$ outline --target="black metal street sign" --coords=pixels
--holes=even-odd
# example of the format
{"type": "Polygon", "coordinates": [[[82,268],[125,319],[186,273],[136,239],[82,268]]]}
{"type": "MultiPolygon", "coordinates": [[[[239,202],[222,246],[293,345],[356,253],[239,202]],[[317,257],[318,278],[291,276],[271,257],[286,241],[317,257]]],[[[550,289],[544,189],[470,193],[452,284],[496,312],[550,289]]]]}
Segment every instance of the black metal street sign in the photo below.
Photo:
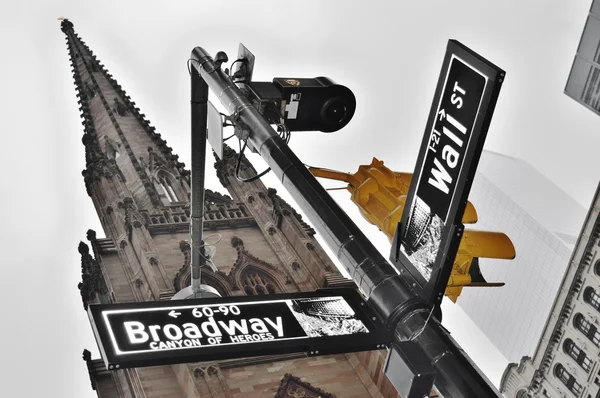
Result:
{"type": "Polygon", "coordinates": [[[209,360],[295,352],[304,352],[315,355],[366,350],[380,348],[391,341],[391,337],[374,323],[361,297],[352,289],[336,289],[312,293],[242,297],[231,297],[207,299],[101,305],[90,305],[88,312],[102,356],[109,371],[124,368],[209,360]]]}
{"type": "Polygon", "coordinates": [[[407,199],[401,220],[392,247],[391,260],[402,270],[401,274],[424,300],[431,303],[440,303],[446,287],[463,231],[462,218],[472,182],[505,73],[500,69],[455,40],[450,40],[448,46],[407,199]]]}

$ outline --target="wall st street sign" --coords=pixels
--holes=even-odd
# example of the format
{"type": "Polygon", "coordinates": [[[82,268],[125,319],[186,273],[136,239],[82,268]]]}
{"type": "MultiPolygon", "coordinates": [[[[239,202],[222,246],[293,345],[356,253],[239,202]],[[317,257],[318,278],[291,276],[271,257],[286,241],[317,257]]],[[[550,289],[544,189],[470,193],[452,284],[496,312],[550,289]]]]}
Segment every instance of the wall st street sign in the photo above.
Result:
{"type": "Polygon", "coordinates": [[[397,266],[406,280],[426,302],[440,304],[448,280],[464,228],[461,222],[470,189],[505,73],[497,67],[457,41],[450,39],[447,49],[414,173],[401,220],[394,241],[390,258],[397,266]]]}
{"type": "Polygon", "coordinates": [[[108,369],[113,370],[122,368],[155,365],[295,352],[304,352],[315,355],[366,350],[380,348],[392,339],[375,324],[362,299],[354,289],[336,289],[310,293],[244,297],[230,297],[209,299],[99,305],[90,305],[88,312],[102,356],[108,369]]]}

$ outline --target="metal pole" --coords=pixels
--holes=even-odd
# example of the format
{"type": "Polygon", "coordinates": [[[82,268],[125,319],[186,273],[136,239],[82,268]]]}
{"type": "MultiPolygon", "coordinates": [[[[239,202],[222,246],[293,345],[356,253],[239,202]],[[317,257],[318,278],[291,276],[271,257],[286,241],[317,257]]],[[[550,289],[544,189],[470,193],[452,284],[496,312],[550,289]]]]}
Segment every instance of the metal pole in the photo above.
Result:
{"type": "Polygon", "coordinates": [[[191,286],[194,297],[201,297],[201,267],[205,265],[205,251],[203,239],[204,197],[205,192],[204,187],[205,166],[207,131],[207,118],[208,86],[204,80],[198,73],[196,69],[192,67],[191,72],[191,175],[191,196],[190,200],[191,214],[190,226],[191,244],[191,286]]]}
{"type": "Polygon", "coordinates": [[[435,318],[428,317],[429,311],[398,275],[395,270],[381,255],[348,216],[335,202],[231,80],[216,64],[204,49],[196,46],[191,55],[194,66],[231,115],[250,132],[248,141],[268,164],[313,224],[315,228],[338,257],[355,282],[368,299],[369,304],[394,333],[394,341],[412,340],[425,352],[436,372],[435,386],[445,398],[471,397],[475,398],[500,397],[499,393],[471,362],[464,352],[450,337],[447,332],[435,318]]]}

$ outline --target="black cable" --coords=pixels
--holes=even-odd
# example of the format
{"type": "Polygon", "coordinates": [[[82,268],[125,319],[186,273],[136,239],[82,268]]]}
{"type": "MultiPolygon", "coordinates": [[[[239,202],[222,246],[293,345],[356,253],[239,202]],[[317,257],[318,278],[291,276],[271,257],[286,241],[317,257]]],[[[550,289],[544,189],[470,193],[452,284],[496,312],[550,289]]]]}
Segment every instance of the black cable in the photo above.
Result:
{"type": "Polygon", "coordinates": [[[191,76],[190,62],[192,61],[196,61],[194,59],[190,58],[187,61],[187,67],[189,75],[191,76]]]}
{"type": "Polygon", "coordinates": [[[231,73],[233,70],[233,66],[238,62],[245,62],[245,59],[237,59],[231,63],[228,74],[231,79],[236,83],[240,82],[241,83],[245,82],[245,80],[233,80],[235,76],[236,75],[231,75],[231,73]]]}
{"type": "Polygon", "coordinates": [[[290,130],[284,125],[286,124],[278,124],[277,127],[277,132],[280,137],[287,144],[289,143],[291,136],[290,130]]]}
{"type": "MultiPolygon", "coordinates": [[[[243,154],[244,151],[247,145],[247,141],[246,139],[243,146],[240,150],[240,152],[237,161],[235,172],[235,176],[238,181],[245,182],[252,182],[260,178],[268,173],[271,169],[270,167],[261,173],[247,179],[244,179],[239,176],[239,171],[243,154]]],[[[241,141],[240,139],[240,143],[241,145],[241,141]]]]}
{"type": "MultiPolygon", "coordinates": [[[[238,181],[245,182],[252,182],[260,178],[268,173],[271,169],[270,167],[255,176],[251,177],[247,179],[244,179],[239,176],[239,171],[243,154],[247,146],[247,140],[244,141],[243,147],[241,147],[241,140],[239,140],[240,147],[240,151],[237,162],[235,172],[235,176],[238,181]]],[[[280,137],[286,144],[289,142],[291,135],[289,130],[286,125],[280,124],[277,129],[280,137]]],[[[232,137],[228,137],[228,139],[232,137]]]]}

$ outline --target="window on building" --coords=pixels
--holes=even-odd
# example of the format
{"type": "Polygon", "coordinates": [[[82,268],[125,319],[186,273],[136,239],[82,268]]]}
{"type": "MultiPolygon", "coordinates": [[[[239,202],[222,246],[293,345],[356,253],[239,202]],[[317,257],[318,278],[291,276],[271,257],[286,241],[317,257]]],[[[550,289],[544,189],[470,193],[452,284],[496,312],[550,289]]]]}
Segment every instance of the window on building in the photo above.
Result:
{"type": "Polygon", "coordinates": [[[161,173],[156,177],[158,178],[158,182],[164,194],[168,199],[171,202],[178,202],[179,200],[172,185],[171,180],[166,174],[162,173],[161,173]]]}
{"type": "Polygon", "coordinates": [[[250,271],[245,274],[243,278],[244,290],[247,295],[259,295],[276,294],[275,284],[270,280],[270,278],[257,272],[250,271]]]}
{"type": "Polygon", "coordinates": [[[588,339],[594,343],[595,345],[600,346],[600,333],[595,326],[591,324],[591,322],[586,319],[581,313],[577,313],[574,317],[573,322],[575,328],[585,335],[588,339]]]}
{"type": "Polygon", "coordinates": [[[593,307],[598,311],[600,311],[600,295],[596,292],[594,288],[588,286],[584,291],[583,297],[585,302],[589,304],[593,307]]]}
{"type": "MultiPolygon", "coordinates": [[[[594,265],[594,271],[596,275],[600,276],[600,259],[596,261],[594,265]]],[[[600,246],[600,241],[599,244],[600,246]]]]}
{"type": "Polygon", "coordinates": [[[579,347],[570,339],[566,339],[563,344],[563,349],[565,353],[575,360],[575,362],[581,366],[586,372],[590,371],[592,363],[591,359],[586,355],[584,351],[579,347]]]}
{"type": "Polygon", "coordinates": [[[555,366],[554,370],[554,374],[571,392],[577,396],[579,396],[583,390],[583,386],[576,381],[575,377],[566,370],[563,365],[559,363],[555,366]]]}

